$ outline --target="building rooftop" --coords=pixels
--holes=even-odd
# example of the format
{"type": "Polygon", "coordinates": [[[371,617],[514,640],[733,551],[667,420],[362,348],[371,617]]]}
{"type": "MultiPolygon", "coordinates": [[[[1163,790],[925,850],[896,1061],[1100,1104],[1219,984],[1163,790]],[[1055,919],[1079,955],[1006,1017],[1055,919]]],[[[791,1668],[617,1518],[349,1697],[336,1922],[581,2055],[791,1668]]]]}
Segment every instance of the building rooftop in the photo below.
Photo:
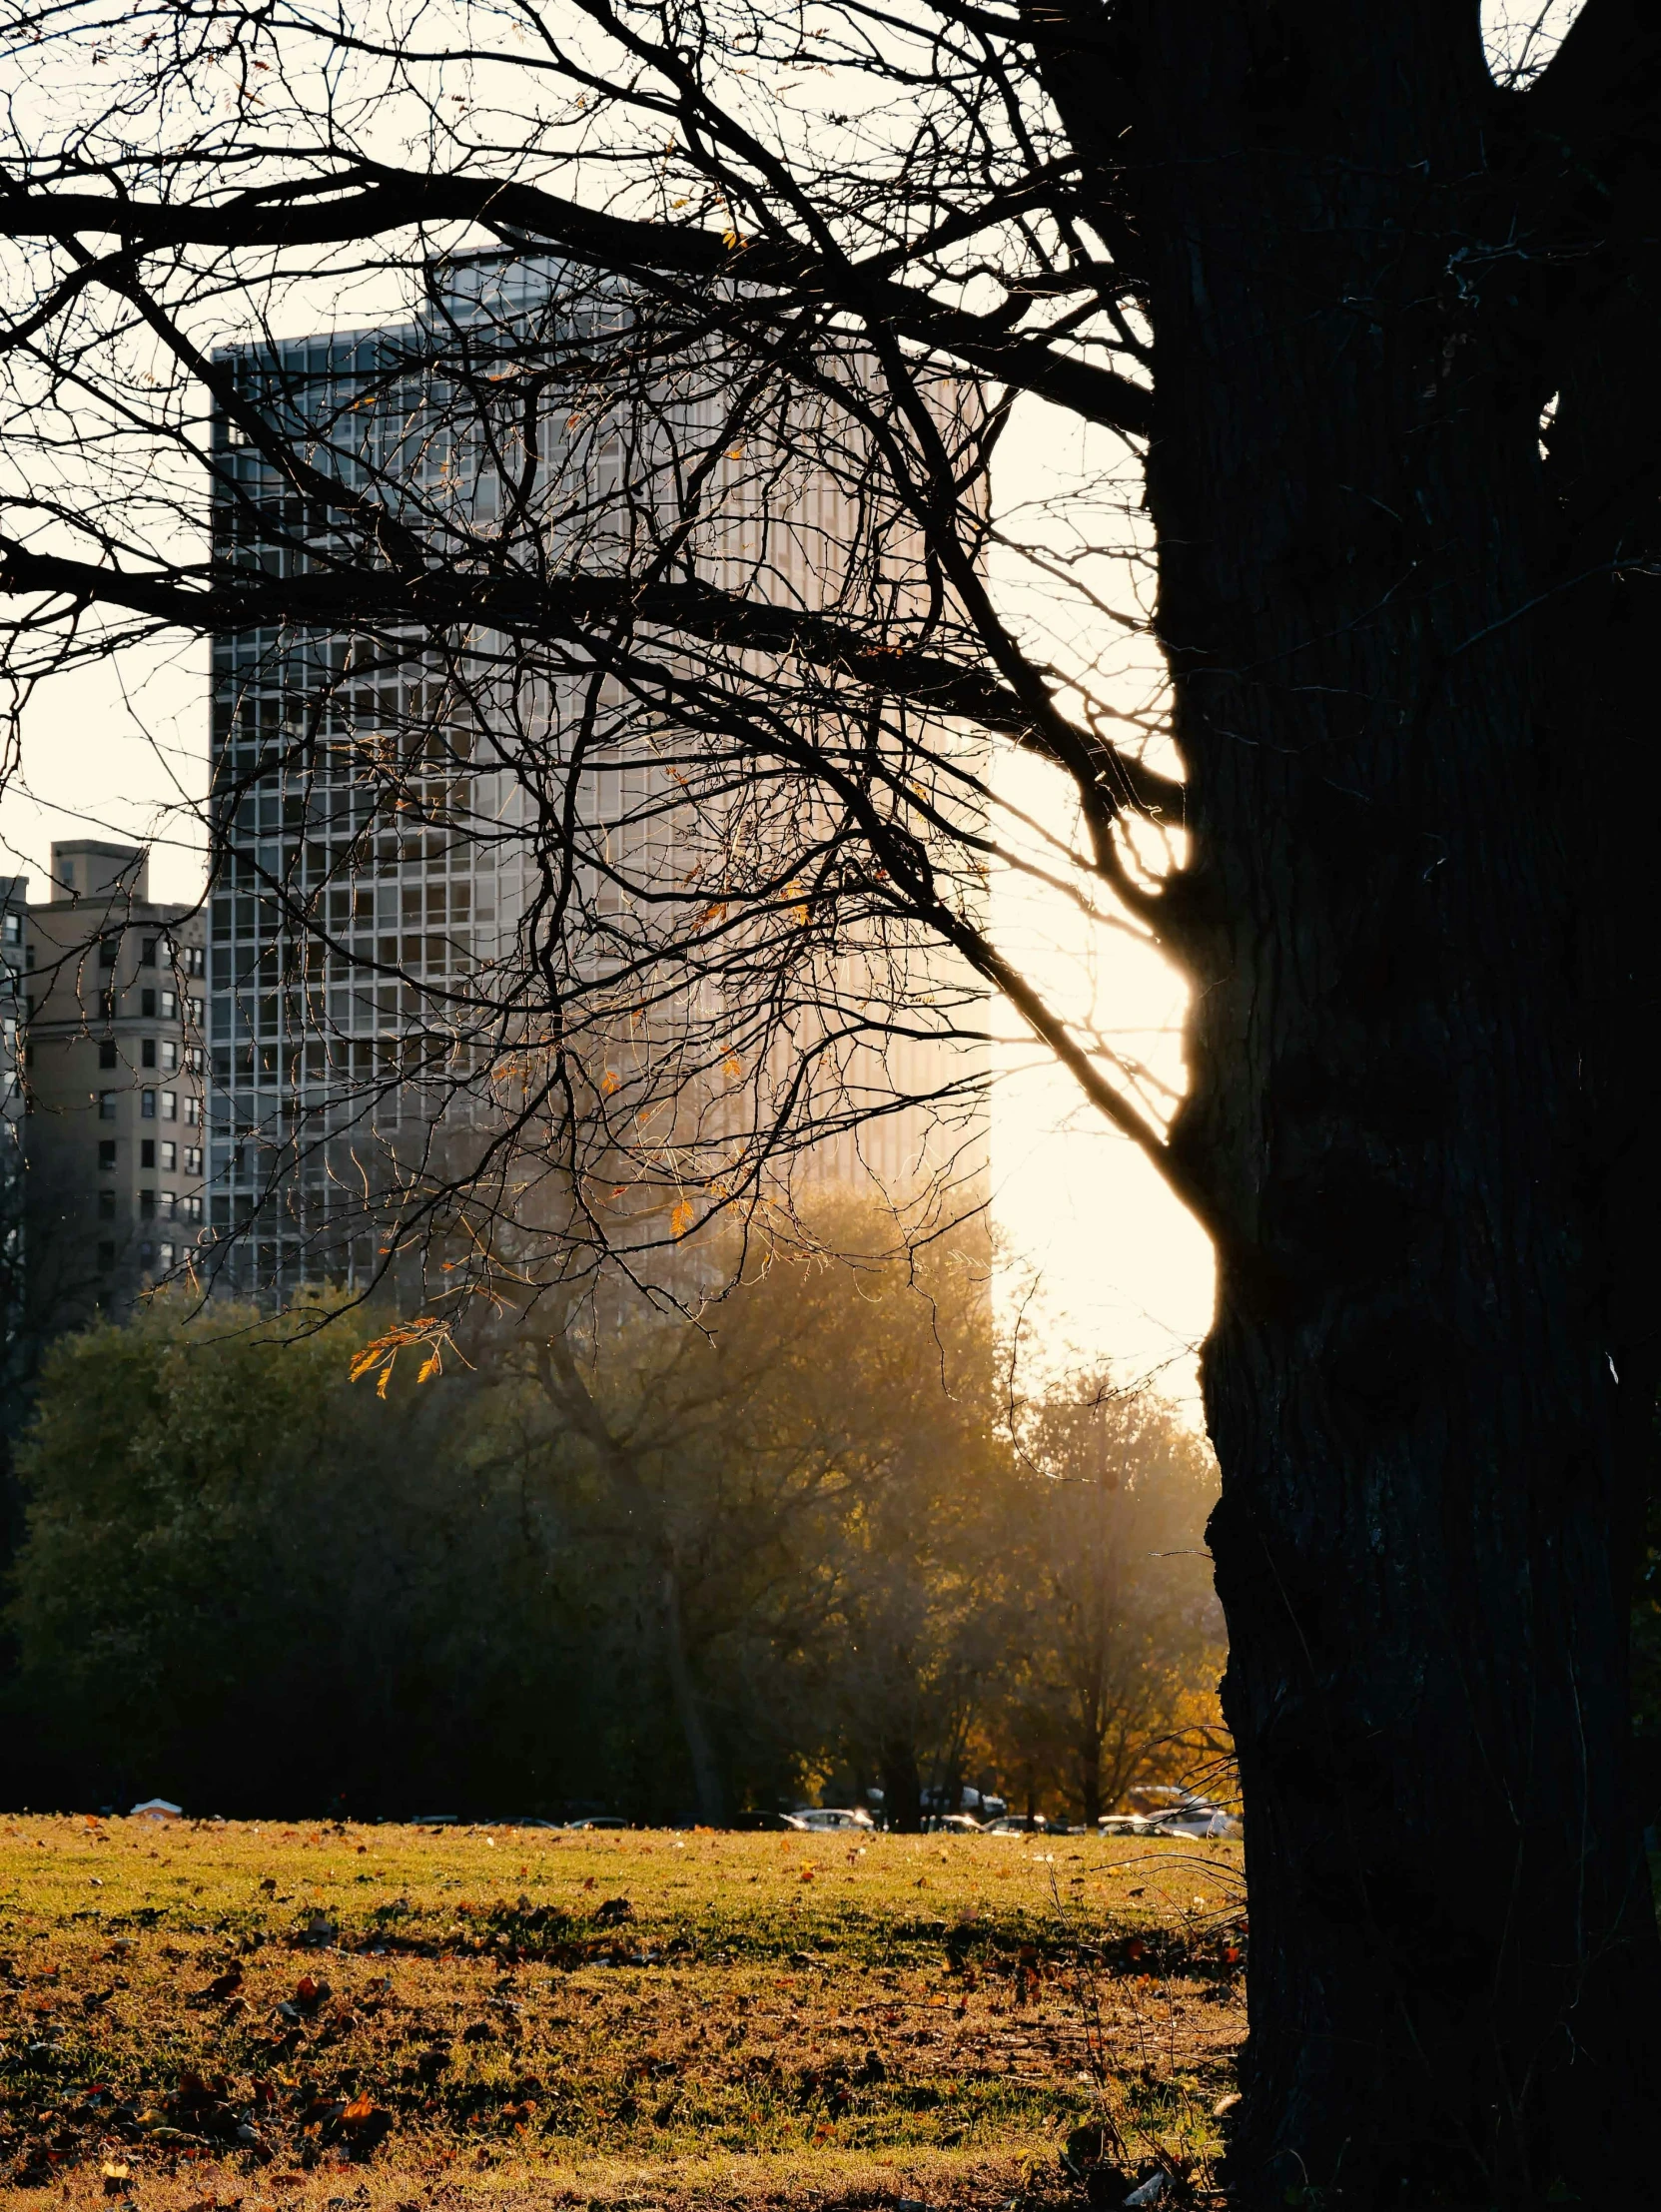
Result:
{"type": "Polygon", "coordinates": [[[97,902],[109,904],[124,899],[143,904],[149,900],[149,853],[145,848],[92,839],[53,841],[50,851],[49,898],[40,904],[63,905],[97,902]]]}

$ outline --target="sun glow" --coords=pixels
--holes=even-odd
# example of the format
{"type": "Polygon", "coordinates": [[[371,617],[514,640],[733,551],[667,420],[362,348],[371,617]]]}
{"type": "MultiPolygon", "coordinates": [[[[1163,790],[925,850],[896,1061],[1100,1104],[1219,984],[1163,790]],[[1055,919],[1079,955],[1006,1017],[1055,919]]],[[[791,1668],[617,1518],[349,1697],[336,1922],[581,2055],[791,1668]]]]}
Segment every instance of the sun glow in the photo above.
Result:
{"type": "MultiPolygon", "coordinates": [[[[1004,1049],[992,1109],[993,1212],[1009,1255],[1003,1298],[1011,1319],[1025,1303],[1025,1350],[1041,1369],[1110,1361],[1122,1383],[1145,1383],[1199,1419],[1196,1352],[1212,1316],[1216,1272],[1210,1241],[1136,1143],[1113,1128],[1068,1073],[1043,1049],[1012,1041],[1004,1049]]],[[[1089,921],[1066,897],[1011,875],[994,892],[994,933],[1048,1000],[1097,1046],[1145,1073],[1145,1090],[1168,1106],[1184,1087],[1182,1036],[1188,986],[1157,948],[1121,929],[1089,921]]],[[[1021,811],[1060,829],[1063,795],[1060,778],[1023,762],[1005,772],[1003,788],[1018,787],[1021,811]]]]}
{"type": "MultiPolygon", "coordinates": [[[[993,1209],[1009,1255],[1004,1301],[1012,1316],[1026,1303],[1026,1348],[1040,1369],[1110,1362],[1122,1383],[1147,1383],[1200,1420],[1196,1355],[1214,1309],[1215,1266],[1211,1243],[1137,1144],[1116,1130],[1049,1052],[1011,1038],[1002,1053],[992,1111],[993,1209]]],[[[1152,574],[1139,462],[1122,442],[1039,401],[1018,402],[1000,447],[992,487],[1000,531],[990,566],[1000,606],[1036,662],[1089,687],[1059,699],[1081,723],[1092,716],[1133,753],[1146,742],[1149,765],[1177,774],[1180,765],[1161,734],[1165,672],[1148,621],[1152,574]]],[[[1076,849],[1076,812],[1065,777],[1031,755],[1005,755],[992,778],[1010,863],[992,881],[992,936],[1118,1087],[1162,1129],[1187,1086],[1182,1041],[1188,986],[1150,937],[1088,874],[1060,857],[1076,849]]],[[[1152,831],[1132,844],[1133,872],[1152,882],[1183,855],[1182,839],[1152,831]]]]}

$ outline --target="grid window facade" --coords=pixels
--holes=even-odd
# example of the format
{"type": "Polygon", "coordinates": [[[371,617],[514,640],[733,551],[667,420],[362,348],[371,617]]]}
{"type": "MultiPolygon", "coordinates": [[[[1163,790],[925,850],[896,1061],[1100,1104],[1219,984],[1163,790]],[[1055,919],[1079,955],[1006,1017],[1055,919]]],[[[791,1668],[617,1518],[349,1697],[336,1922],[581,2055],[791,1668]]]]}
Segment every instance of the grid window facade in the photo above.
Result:
{"type": "MultiPolygon", "coordinates": [[[[468,723],[444,724],[443,672],[436,656],[415,653],[389,671],[383,648],[347,634],[250,631],[216,643],[211,763],[218,871],[209,906],[206,982],[208,1218],[218,1232],[259,1220],[229,1261],[234,1286],[286,1294],[311,1276],[352,1276],[376,1257],[366,1236],[343,1246],[328,1235],[330,1218],[352,1212],[354,1160],[415,1112],[399,1077],[413,1056],[442,1051],[445,985],[469,982],[494,952],[518,893],[509,837],[481,843],[462,826],[484,814],[505,824],[514,804],[468,723]],[[379,755],[402,747],[397,787],[375,771],[379,755]],[[411,732],[432,729],[429,761],[410,761],[411,732]]],[[[331,419],[382,367],[392,337],[298,344],[228,358],[309,420],[331,419]]],[[[325,521],[285,501],[261,454],[226,437],[222,424],[216,533],[222,546],[246,543],[269,515],[276,536],[325,521]]],[[[444,465],[441,451],[420,445],[421,393],[414,384],[387,413],[394,430],[371,429],[379,464],[397,460],[385,438],[406,441],[402,464],[430,481],[444,465]]],[[[290,544],[261,555],[282,565],[302,558],[290,544]]],[[[446,1113],[465,1119],[468,1104],[451,1096],[446,1113]]]]}

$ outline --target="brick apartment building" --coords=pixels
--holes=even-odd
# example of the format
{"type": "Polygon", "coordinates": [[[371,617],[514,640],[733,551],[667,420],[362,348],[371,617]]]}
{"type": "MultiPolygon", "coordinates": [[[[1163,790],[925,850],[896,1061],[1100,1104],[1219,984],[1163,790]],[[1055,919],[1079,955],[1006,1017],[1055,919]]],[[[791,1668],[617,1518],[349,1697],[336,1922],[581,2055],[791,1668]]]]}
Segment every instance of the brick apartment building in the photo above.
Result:
{"type": "Polygon", "coordinates": [[[177,1268],[196,1239],[204,1213],[204,930],[200,909],[150,898],[146,851],[89,839],[54,843],[48,899],[25,907],[16,899],[5,917],[21,907],[25,1001],[26,1202],[22,1209],[29,1326],[42,1334],[127,1307],[145,1285],[177,1268]]]}

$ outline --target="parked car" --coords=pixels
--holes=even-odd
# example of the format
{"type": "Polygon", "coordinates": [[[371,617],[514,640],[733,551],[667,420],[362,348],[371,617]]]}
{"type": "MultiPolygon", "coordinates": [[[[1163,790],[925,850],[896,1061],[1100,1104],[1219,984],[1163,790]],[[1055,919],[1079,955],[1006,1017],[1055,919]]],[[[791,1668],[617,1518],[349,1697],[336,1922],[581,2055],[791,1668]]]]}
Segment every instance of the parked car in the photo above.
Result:
{"type": "Polygon", "coordinates": [[[1194,1800],[1197,1794],[1190,1789],[1174,1785],[1138,1785],[1128,1790],[1127,1797],[1131,1810],[1148,1818],[1158,1818],[1165,1812],[1176,1809],[1194,1800]]]}
{"type": "Polygon", "coordinates": [[[619,1817],[605,1816],[593,1816],[574,1820],[566,1824],[567,1831],[622,1830],[628,1826],[627,1822],[619,1817]]]}
{"type": "Polygon", "coordinates": [[[1130,1793],[1133,1802],[1141,1800],[1142,1810],[1100,1816],[1097,1832],[1103,1836],[1184,1838],[1189,1840],[1238,1838],[1243,1834],[1241,1820],[1213,1802],[1171,1787],[1139,1789],[1130,1793]]]}
{"type": "Polygon", "coordinates": [[[1193,1840],[1207,1840],[1237,1838],[1242,1834],[1242,1822],[1212,1802],[1191,1798],[1149,1819],[1142,1832],[1152,1836],[1181,1837],[1193,1840]]]}
{"type": "Polygon", "coordinates": [[[1225,1809],[1213,1806],[1198,1806],[1165,1817],[1154,1826],[1156,1834],[1181,1835],[1200,1840],[1239,1839],[1243,1834],[1243,1825],[1239,1818],[1228,1813],[1225,1809]]]}
{"type": "Polygon", "coordinates": [[[983,1834],[982,1825],[969,1815],[960,1814],[932,1815],[925,1818],[922,1824],[925,1833],[940,1833],[974,1835],[983,1834]]]}
{"type": "Polygon", "coordinates": [[[1009,1807],[1003,1798],[984,1793],[972,1785],[964,1784],[957,1788],[935,1787],[924,1788],[920,1796],[921,1810],[926,1817],[944,1817],[950,1815],[966,1815],[974,1819],[978,1826],[1007,1814],[1009,1807]]]}
{"type": "Polygon", "coordinates": [[[986,1825],[981,1834],[1005,1837],[1014,1836],[1041,1835],[1052,1833],[1048,1822],[1043,1815],[1021,1816],[1007,1815],[986,1825]]]}
{"type": "Polygon", "coordinates": [[[804,1808],[782,1818],[794,1829],[810,1833],[854,1829],[870,1831],[875,1827],[870,1816],[861,1809],[804,1808]]]}

